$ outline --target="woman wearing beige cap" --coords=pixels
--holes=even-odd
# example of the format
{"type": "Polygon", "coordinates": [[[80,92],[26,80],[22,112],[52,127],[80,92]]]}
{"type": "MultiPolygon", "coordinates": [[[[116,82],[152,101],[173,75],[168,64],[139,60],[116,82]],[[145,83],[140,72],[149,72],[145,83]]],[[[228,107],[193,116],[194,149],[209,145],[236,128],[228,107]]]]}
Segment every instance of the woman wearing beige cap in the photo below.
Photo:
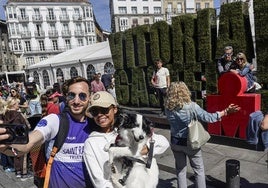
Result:
{"type": "MultiPolygon", "coordinates": [[[[91,106],[89,107],[89,111],[97,125],[101,128],[100,129],[91,133],[88,138],[85,142],[84,149],[84,155],[85,163],[91,179],[93,186],[97,188],[112,188],[113,186],[110,180],[110,176],[111,170],[107,164],[109,160],[109,156],[108,152],[104,151],[104,147],[109,143],[114,140],[115,140],[118,134],[114,128],[116,116],[119,112],[118,106],[115,100],[111,94],[105,91],[99,91],[91,96],[91,106]]],[[[161,135],[153,134],[152,137],[155,140],[154,151],[155,154],[161,154],[167,149],[169,145],[168,141],[165,137],[161,135]]]]}

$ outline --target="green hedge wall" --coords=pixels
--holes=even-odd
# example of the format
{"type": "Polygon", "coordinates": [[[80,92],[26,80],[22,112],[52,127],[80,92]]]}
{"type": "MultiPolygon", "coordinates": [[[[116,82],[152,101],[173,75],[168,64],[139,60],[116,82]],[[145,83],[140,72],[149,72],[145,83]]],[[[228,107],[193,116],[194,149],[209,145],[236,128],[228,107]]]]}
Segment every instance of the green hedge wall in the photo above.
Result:
{"type": "MultiPolygon", "coordinates": [[[[235,54],[241,51],[246,53],[250,62],[254,56],[254,52],[253,43],[247,4],[242,2],[236,2],[222,5],[219,17],[219,29],[217,34],[217,22],[215,9],[205,9],[201,10],[196,14],[186,14],[172,18],[172,25],[168,25],[164,20],[151,25],[144,25],[118,33],[111,34],[109,39],[113,61],[116,71],[115,75],[116,81],[116,90],[119,103],[123,105],[135,106],[140,107],[145,106],[158,107],[158,103],[150,82],[154,68],[153,63],[155,59],[160,58],[165,62],[165,66],[169,69],[172,81],[180,80],[185,82],[194,94],[194,98],[202,107],[203,103],[201,91],[206,90],[208,94],[212,94],[217,93],[217,73],[216,64],[217,60],[223,53],[223,48],[227,45],[232,45],[234,49],[235,54]],[[201,80],[202,75],[206,77],[206,83],[201,80]]],[[[262,83],[264,88],[268,87],[267,65],[268,61],[267,47],[268,41],[267,23],[268,17],[268,1],[264,0],[254,0],[254,9],[257,63],[257,71],[258,82],[262,83]]],[[[268,99],[267,92],[262,91],[263,98],[268,99]]]]}

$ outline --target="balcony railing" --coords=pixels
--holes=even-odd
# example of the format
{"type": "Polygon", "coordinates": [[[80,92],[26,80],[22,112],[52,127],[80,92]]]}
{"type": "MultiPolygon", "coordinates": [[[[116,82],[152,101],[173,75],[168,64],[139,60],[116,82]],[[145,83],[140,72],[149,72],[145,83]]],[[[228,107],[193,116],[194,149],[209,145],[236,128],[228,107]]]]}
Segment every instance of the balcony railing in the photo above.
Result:
{"type": "Polygon", "coordinates": [[[29,31],[22,31],[21,34],[21,38],[31,38],[31,32],[29,31]]]}
{"type": "Polygon", "coordinates": [[[82,16],[77,14],[74,14],[73,17],[73,21],[81,21],[82,20],[82,16]]]}
{"type": "Polygon", "coordinates": [[[28,50],[24,49],[24,54],[39,54],[54,53],[60,53],[65,51],[68,49],[65,47],[60,47],[56,48],[52,46],[47,46],[46,45],[45,50],[41,50],[40,48],[31,48],[31,50],[28,50]]]}
{"type": "Polygon", "coordinates": [[[71,32],[67,30],[66,31],[62,31],[61,35],[62,33],[62,37],[70,37],[71,36],[71,32]]]}
{"type": "Polygon", "coordinates": [[[43,17],[40,15],[33,15],[32,18],[33,22],[42,22],[43,21],[43,17]]]}
{"type": "Polygon", "coordinates": [[[52,30],[48,31],[49,38],[50,37],[58,37],[58,31],[54,30],[52,30]]]}
{"type": "Polygon", "coordinates": [[[60,15],[60,21],[64,22],[68,21],[66,22],[70,21],[70,19],[68,15],[60,15]]]}
{"type": "Polygon", "coordinates": [[[172,8],[167,8],[166,10],[166,14],[171,15],[175,15],[184,13],[183,12],[183,10],[182,9],[172,8]]]}
{"type": "Polygon", "coordinates": [[[52,15],[47,15],[46,18],[47,21],[50,22],[55,22],[56,20],[56,16],[52,15]]]}
{"type": "Polygon", "coordinates": [[[35,31],[35,37],[37,38],[41,38],[45,37],[45,32],[43,31],[35,31]]]}
{"type": "Polygon", "coordinates": [[[23,16],[18,16],[18,20],[21,22],[28,22],[29,20],[29,16],[27,15],[23,16]]]}
{"type": "Polygon", "coordinates": [[[84,36],[84,31],[80,30],[78,30],[74,32],[75,36],[84,36]]]}

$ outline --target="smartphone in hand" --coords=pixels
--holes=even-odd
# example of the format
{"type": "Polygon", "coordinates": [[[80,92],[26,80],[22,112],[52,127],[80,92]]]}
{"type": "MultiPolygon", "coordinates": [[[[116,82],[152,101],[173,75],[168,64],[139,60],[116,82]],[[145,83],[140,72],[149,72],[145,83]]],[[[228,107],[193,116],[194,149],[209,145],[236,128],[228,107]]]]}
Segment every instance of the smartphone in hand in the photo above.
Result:
{"type": "Polygon", "coordinates": [[[20,124],[0,124],[1,129],[2,128],[6,128],[6,133],[4,134],[9,134],[9,138],[4,140],[0,140],[0,144],[27,144],[29,142],[29,138],[28,136],[29,130],[27,126],[28,125],[20,124]]]}

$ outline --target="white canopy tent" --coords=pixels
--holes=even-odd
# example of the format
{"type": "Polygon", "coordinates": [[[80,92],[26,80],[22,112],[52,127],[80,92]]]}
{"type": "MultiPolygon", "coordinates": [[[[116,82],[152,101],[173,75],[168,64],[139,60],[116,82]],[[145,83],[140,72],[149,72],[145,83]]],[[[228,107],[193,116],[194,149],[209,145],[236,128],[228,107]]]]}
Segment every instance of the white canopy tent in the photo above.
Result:
{"type": "Polygon", "coordinates": [[[105,66],[107,66],[107,63],[112,64],[112,58],[109,44],[108,40],[104,42],[98,43],[90,45],[78,47],[67,51],[57,55],[51,58],[44,60],[39,63],[32,65],[28,67],[28,71],[29,75],[35,78],[35,81],[39,83],[41,87],[46,88],[47,86],[51,86],[56,82],[58,82],[58,77],[59,77],[58,73],[61,72],[64,80],[69,79],[75,75],[72,75],[73,71],[78,75],[90,79],[88,76],[90,71],[100,72],[102,75],[104,72],[105,66]]]}

